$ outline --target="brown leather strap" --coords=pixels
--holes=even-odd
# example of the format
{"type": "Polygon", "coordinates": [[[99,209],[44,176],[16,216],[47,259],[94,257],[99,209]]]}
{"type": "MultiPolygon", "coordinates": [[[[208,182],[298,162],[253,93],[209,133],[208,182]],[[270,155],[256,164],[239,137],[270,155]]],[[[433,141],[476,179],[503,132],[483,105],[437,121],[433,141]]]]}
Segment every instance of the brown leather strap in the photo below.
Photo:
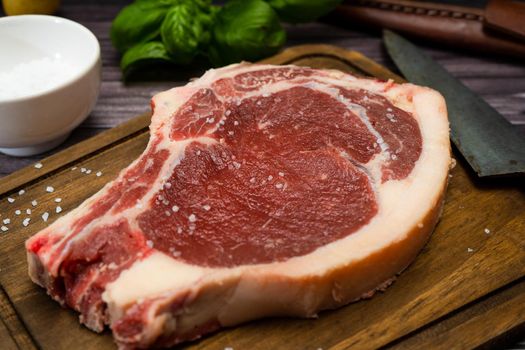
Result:
{"type": "Polygon", "coordinates": [[[338,7],[329,20],[334,20],[342,24],[361,27],[365,26],[375,28],[388,28],[406,35],[434,42],[481,52],[499,55],[508,55],[516,57],[525,57],[525,45],[504,36],[483,29],[484,13],[481,9],[415,1],[395,0],[348,0],[338,7]]]}
{"type": "Polygon", "coordinates": [[[491,0],[487,5],[485,12],[485,25],[496,30],[499,30],[520,39],[525,39],[525,2],[520,2],[508,0],[491,0]]]}

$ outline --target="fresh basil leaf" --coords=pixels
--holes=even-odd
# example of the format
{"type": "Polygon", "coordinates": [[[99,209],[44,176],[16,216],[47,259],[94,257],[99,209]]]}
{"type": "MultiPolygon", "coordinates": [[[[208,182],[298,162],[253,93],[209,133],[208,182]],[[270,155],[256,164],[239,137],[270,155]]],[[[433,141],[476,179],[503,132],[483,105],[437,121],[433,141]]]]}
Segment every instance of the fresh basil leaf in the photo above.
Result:
{"type": "Polygon", "coordinates": [[[151,42],[141,43],[134,46],[125,52],[121,60],[121,64],[120,65],[123,72],[124,78],[128,77],[132,72],[144,66],[161,62],[162,63],[168,63],[173,62],[166,50],[166,49],[163,43],[159,41],[153,41],[151,42]]]}
{"type": "Polygon", "coordinates": [[[266,0],[276,11],[281,19],[286,22],[293,23],[303,23],[313,21],[333,10],[336,6],[342,2],[342,0],[266,0]]]}
{"type": "Polygon", "coordinates": [[[275,11],[265,2],[261,0],[234,0],[229,2],[217,13],[212,31],[212,43],[208,53],[211,61],[215,66],[219,66],[244,60],[254,61],[276,53],[282,46],[286,40],[286,34],[281,25],[275,11]]]}
{"type": "Polygon", "coordinates": [[[207,9],[211,4],[212,0],[135,0],[135,2],[138,2],[152,5],[153,6],[165,6],[169,7],[183,3],[192,3],[197,5],[202,9],[207,9]]]}
{"type": "Polygon", "coordinates": [[[171,8],[166,15],[161,27],[161,34],[162,40],[167,50],[175,62],[183,64],[189,64],[203,47],[207,46],[210,40],[210,34],[209,29],[212,23],[213,14],[209,12],[210,8],[204,9],[197,4],[192,2],[185,2],[171,8]]]}
{"type": "Polygon", "coordinates": [[[119,52],[123,53],[128,49],[136,44],[153,40],[160,37],[160,28],[166,14],[171,7],[183,4],[188,4],[196,6],[203,11],[209,13],[211,8],[211,0],[137,0],[133,3],[123,8],[114,20],[112,24],[110,36],[113,44],[119,52]]]}
{"type": "Polygon", "coordinates": [[[136,44],[152,40],[159,36],[161,24],[167,12],[169,7],[151,0],[149,1],[139,1],[125,7],[121,11],[113,21],[110,34],[113,45],[122,53],[136,44]]]}

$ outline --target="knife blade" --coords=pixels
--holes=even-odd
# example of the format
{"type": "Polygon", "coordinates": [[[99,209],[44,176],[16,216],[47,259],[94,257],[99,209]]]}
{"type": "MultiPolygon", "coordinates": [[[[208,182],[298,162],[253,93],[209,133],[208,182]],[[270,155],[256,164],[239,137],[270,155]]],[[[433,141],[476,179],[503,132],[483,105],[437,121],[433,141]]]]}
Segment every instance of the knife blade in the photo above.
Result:
{"type": "Polygon", "coordinates": [[[387,51],[394,62],[407,80],[416,84],[430,87],[440,92],[445,98],[447,106],[451,131],[451,139],[467,161],[479,177],[509,175],[516,175],[525,173],[525,136],[485,101],[455,78],[440,65],[410,42],[395,33],[388,30],[383,30],[383,38],[387,51]]]}

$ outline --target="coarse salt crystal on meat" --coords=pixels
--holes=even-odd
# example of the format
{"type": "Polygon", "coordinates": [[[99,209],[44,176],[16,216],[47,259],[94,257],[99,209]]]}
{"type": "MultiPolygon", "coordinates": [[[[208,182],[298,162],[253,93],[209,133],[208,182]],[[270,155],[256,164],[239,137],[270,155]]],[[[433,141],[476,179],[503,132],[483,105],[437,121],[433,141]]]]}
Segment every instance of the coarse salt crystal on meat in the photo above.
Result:
{"type": "Polygon", "coordinates": [[[186,85],[156,95],[152,101],[151,139],[144,153],[101,191],[27,241],[30,276],[56,300],[80,312],[83,324],[98,332],[108,324],[120,348],[167,346],[197,338],[222,327],[273,315],[312,316],[320,310],[334,308],[372,294],[407,266],[426,242],[440,215],[450,162],[447,112],[442,96],[429,88],[359,78],[339,72],[287,66],[239,64],[207,72],[203,77],[186,85]]]}

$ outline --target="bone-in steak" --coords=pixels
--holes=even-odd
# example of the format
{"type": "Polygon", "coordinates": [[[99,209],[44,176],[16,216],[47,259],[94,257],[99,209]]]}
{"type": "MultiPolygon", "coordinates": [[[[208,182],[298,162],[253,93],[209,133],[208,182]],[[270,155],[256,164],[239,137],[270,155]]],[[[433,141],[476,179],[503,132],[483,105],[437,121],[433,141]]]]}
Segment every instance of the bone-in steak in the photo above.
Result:
{"type": "Polygon", "coordinates": [[[412,261],[430,234],[438,218],[450,162],[447,117],[443,99],[437,92],[418,86],[358,78],[339,72],[295,67],[241,64],[210,71],[190,84],[158,94],[152,100],[153,112],[150,141],[144,154],[95,195],[26,242],[31,279],[46,288],[54,299],[80,312],[81,322],[99,332],[108,324],[121,348],[165,346],[196,338],[218,328],[269,315],[314,316],[319,310],[336,307],[370,294],[388,283],[412,261]]]}

